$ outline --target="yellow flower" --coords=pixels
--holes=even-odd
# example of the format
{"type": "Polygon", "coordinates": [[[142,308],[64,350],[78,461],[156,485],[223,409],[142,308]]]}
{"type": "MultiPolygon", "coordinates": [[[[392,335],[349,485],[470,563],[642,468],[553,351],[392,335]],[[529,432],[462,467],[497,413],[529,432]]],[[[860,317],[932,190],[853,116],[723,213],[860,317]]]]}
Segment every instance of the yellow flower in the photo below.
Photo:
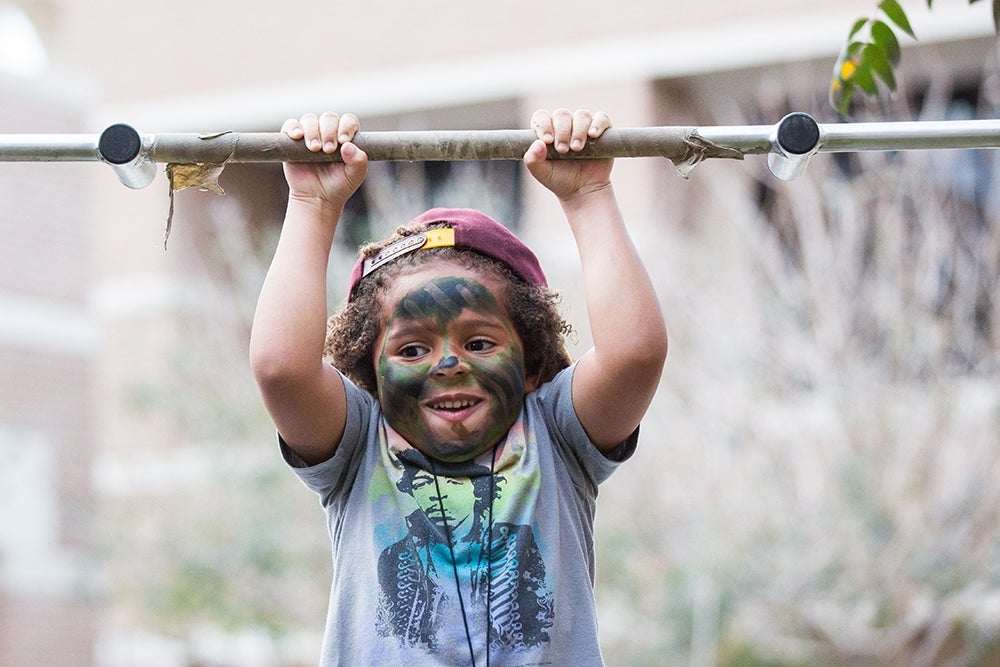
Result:
{"type": "Polygon", "coordinates": [[[850,79],[857,70],[857,66],[855,62],[851,60],[845,60],[841,66],[839,75],[841,80],[846,81],[850,79]]]}

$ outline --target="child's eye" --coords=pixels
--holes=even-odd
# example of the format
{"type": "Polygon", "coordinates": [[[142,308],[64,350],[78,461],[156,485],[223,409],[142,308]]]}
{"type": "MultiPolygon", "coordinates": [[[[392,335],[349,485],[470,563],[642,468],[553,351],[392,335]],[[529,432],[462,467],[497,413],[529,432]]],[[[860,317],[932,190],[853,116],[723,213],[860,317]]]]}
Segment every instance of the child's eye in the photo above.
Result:
{"type": "Polygon", "coordinates": [[[417,358],[429,352],[428,348],[415,344],[411,344],[403,347],[398,351],[398,355],[405,358],[417,358]]]}
{"type": "Polygon", "coordinates": [[[484,352],[494,347],[496,345],[492,341],[485,339],[475,339],[466,344],[466,348],[472,352],[484,352]]]}

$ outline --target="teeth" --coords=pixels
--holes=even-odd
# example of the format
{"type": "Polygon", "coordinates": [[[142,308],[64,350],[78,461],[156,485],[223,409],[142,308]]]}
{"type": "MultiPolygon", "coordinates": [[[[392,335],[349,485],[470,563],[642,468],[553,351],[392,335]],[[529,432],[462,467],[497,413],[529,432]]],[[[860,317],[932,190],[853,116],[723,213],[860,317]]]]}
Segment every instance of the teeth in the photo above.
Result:
{"type": "Polygon", "coordinates": [[[445,401],[433,404],[432,407],[436,409],[459,409],[467,407],[471,407],[474,403],[470,400],[465,400],[461,401],[445,401]]]}

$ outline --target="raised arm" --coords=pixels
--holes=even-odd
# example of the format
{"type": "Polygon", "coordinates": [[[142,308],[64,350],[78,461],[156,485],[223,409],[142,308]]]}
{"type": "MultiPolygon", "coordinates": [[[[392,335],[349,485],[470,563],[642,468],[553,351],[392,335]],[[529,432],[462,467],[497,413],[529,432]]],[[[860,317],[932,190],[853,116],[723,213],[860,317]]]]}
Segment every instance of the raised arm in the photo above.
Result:
{"type": "Polygon", "coordinates": [[[557,196],[576,241],[582,265],[587,307],[594,346],[580,358],[573,380],[573,397],[577,414],[592,441],[604,452],[613,449],[632,433],[647,410],[658,385],[667,350],[666,327],[653,286],[625,226],[610,179],[613,160],[546,160],[547,144],[554,144],[557,151],[580,150],[589,138],[596,138],[611,125],[606,114],[561,109],[553,112],[539,111],[532,116],[532,125],[539,137],[523,158],[532,176],[557,196]]]}
{"type": "Polygon", "coordinates": [[[281,130],[293,138],[304,140],[311,151],[341,152],[343,163],[284,164],[284,173],[289,186],[289,199],[279,241],[259,297],[252,327],[250,350],[251,368],[266,407],[284,441],[308,464],[316,464],[332,456],[344,430],[346,415],[345,389],[340,374],[322,359],[328,313],[326,296],[328,261],[333,238],[346,202],[362,183],[367,169],[367,156],[350,141],[360,127],[356,116],[326,113],[318,117],[313,114],[286,121],[281,130]]]}

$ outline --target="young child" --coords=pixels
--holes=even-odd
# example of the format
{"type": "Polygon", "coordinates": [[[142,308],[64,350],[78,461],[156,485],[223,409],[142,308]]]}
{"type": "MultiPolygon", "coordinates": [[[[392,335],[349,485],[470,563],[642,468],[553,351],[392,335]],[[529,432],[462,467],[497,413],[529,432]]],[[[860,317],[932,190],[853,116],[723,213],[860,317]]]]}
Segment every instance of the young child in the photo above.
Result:
{"type": "Polygon", "coordinates": [[[529,173],[557,196],[576,242],[582,265],[593,347],[572,364],[562,346],[563,322],[534,253],[511,233],[480,211],[436,208],[420,216],[385,241],[364,248],[353,273],[348,303],[327,324],[326,273],[332,239],[345,204],[366,176],[367,157],[351,140],[360,127],[354,115],[309,115],[285,123],[282,130],[315,150],[340,151],[344,163],[284,165],[290,192],[283,230],[257,305],[251,341],[251,364],[265,404],[277,428],[282,454],[303,482],[318,494],[327,515],[335,563],[321,665],[601,665],[594,596],[593,515],[598,486],[634,451],[640,422],[657,387],[667,348],[666,330],[651,282],[627,233],[610,181],[613,160],[548,160],[547,143],[561,153],[579,150],[611,125],[605,113],[536,111],[531,120],[538,137],[523,158],[529,173]]]}

